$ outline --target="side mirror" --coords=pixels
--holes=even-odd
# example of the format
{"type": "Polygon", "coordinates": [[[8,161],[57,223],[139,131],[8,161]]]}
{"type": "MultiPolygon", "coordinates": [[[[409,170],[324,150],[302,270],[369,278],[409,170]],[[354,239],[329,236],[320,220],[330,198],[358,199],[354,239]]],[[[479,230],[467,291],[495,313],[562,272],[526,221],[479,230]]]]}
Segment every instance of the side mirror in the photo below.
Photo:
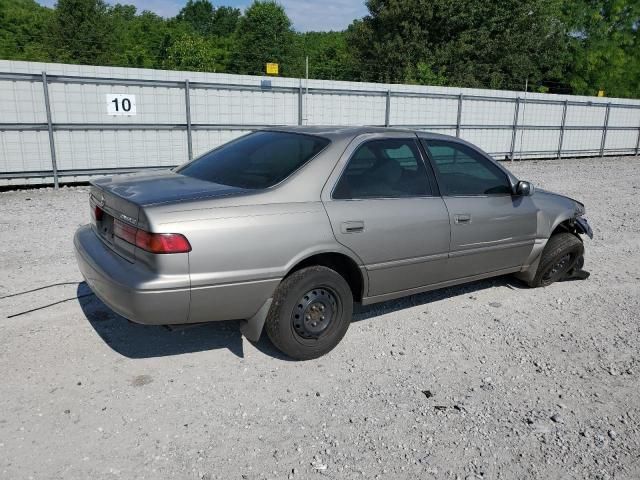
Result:
{"type": "Polygon", "coordinates": [[[515,187],[515,194],[519,196],[530,196],[534,194],[535,189],[534,185],[530,182],[526,181],[519,181],[515,187]]]}

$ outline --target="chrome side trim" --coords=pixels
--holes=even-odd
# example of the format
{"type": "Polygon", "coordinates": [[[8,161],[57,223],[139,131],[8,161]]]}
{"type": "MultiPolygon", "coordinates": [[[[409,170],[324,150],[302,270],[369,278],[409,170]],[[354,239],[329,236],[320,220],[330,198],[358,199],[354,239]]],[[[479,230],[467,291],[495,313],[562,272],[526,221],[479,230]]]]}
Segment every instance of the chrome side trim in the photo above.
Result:
{"type": "Polygon", "coordinates": [[[443,253],[431,255],[404,259],[388,261],[374,264],[367,265],[366,268],[369,270],[380,270],[413,264],[424,263],[448,258],[448,253],[443,253]]]}
{"type": "Polygon", "coordinates": [[[272,282],[280,282],[282,279],[282,277],[270,277],[268,278],[261,278],[249,280],[227,281],[223,283],[217,283],[197,285],[192,285],[190,289],[192,291],[196,291],[206,289],[223,287],[232,286],[238,286],[252,284],[258,284],[272,282]]]}
{"type": "Polygon", "coordinates": [[[505,243],[496,245],[492,245],[469,249],[455,251],[450,253],[449,258],[471,255],[479,253],[497,250],[516,248],[526,246],[533,246],[536,240],[532,239],[531,240],[519,241],[520,242],[505,243]]]}

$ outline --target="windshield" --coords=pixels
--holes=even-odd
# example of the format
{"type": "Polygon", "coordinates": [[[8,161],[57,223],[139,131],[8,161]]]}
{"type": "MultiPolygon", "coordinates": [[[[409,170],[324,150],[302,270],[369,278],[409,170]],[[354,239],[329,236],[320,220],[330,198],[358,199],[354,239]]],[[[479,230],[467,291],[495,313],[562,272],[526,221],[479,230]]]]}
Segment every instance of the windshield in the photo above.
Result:
{"type": "Polygon", "coordinates": [[[245,136],[222,146],[178,168],[176,172],[186,176],[225,185],[249,189],[265,189],[277,184],[286,178],[326,147],[330,143],[327,139],[310,135],[284,132],[260,131],[245,136]]]}

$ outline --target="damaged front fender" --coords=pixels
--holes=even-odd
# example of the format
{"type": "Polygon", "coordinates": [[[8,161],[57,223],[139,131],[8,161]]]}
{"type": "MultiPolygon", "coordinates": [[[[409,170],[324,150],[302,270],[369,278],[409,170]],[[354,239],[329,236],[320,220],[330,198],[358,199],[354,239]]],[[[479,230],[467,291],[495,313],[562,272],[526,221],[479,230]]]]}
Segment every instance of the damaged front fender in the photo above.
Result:
{"type": "Polygon", "coordinates": [[[591,239],[593,239],[593,231],[586,218],[582,217],[577,217],[575,220],[576,230],[580,233],[585,234],[591,239]]]}

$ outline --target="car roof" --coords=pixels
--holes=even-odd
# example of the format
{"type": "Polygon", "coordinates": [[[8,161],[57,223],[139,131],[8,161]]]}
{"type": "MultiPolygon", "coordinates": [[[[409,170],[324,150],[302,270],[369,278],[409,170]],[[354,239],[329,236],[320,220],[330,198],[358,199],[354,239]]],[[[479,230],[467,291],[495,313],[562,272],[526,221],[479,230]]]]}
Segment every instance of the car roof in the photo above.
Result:
{"type": "Polygon", "coordinates": [[[369,133],[405,133],[411,135],[417,135],[422,138],[431,139],[458,140],[456,137],[419,130],[390,127],[362,126],[330,126],[290,126],[268,127],[263,130],[297,133],[322,136],[333,140],[356,137],[356,136],[369,133]]]}
{"type": "Polygon", "coordinates": [[[267,127],[262,130],[269,131],[278,131],[321,136],[332,141],[348,141],[360,135],[371,133],[403,133],[409,135],[416,135],[420,138],[426,140],[439,140],[458,143],[469,147],[484,154],[486,158],[490,160],[502,170],[511,178],[517,180],[515,176],[510,172],[506,168],[477,146],[465,140],[455,136],[447,135],[421,130],[406,128],[368,126],[283,126],[279,127],[267,127]]]}

